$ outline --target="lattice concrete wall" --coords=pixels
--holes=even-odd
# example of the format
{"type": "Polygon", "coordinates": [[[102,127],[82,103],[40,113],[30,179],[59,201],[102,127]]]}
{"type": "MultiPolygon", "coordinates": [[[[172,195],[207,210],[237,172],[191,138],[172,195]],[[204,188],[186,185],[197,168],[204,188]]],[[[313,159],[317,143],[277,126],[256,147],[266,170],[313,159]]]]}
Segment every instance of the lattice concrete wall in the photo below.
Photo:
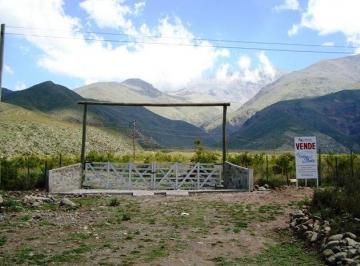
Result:
{"type": "Polygon", "coordinates": [[[249,168],[245,168],[228,162],[225,163],[224,172],[224,187],[228,189],[234,189],[249,190],[249,191],[253,189],[253,169],[249,168]]]}
{"type": "Polygon", "coordinates": [[[81,168],[81,164],[75,164],[68,166],[64,167],[55,169],[49,171],[48,180],[48,184],[49,192],[68,192],[76,189],[80,189],[81,187],[81,176],[80,172],[81,168]]]}

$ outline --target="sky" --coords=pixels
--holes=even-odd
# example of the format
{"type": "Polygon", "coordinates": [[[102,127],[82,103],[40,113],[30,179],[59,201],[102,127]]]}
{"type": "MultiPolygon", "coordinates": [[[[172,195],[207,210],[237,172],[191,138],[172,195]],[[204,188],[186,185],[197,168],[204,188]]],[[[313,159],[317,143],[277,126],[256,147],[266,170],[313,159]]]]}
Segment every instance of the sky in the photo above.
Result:
{"type": "Polygon", "coordinates": [[[43,81],[50,80],[73,89],[93,82],[104,81],[122,81],[128,78],[140,78],[151,83],[162,91],[172,91],[184,88],[190,84],[207,80],[225,81],[237,79],[243,82],[258,82],[265,77],[272,79],[278,73],[288,72],[301,69],[321,60],[341,57],[360,52],[360,19],[358,15],[360,8],[360,0],[195,0],[4,0],[0,0],[0,22],[6,24],[3,87],[15,90],[23,89],[43,81]],[[272,51],[283,50],[342,52],[340,53],[317,53],[286,51],[272,51]],[[270,43],[310,44],[311,46],[274,44],[270,43]]]}

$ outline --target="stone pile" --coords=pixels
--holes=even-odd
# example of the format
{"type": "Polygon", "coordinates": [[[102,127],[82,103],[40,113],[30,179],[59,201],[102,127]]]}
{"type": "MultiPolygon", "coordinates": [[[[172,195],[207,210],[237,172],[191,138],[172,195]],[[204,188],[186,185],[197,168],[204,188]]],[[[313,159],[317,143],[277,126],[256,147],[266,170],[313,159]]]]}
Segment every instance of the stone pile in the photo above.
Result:
{"type": "Polygon", "coordinates": [[[296,211],[290,214],[290,228],[299,236],[307,239],[311,244],[315,246],[320,250],[326,261],[330,265],[355,265],[360,266],[360,242],[357,242],[357,236],[350,232],[332,235],[331,230],[330,223],[317,217],[310,215],[306,209],[296,211]]]}
{"type": "Polygon", "coordinates": [[[268,184],[266,184],[262,186],[256,185],[254,187],[254,191],[266,191],[270,190],[270,188],[268,184]]]}

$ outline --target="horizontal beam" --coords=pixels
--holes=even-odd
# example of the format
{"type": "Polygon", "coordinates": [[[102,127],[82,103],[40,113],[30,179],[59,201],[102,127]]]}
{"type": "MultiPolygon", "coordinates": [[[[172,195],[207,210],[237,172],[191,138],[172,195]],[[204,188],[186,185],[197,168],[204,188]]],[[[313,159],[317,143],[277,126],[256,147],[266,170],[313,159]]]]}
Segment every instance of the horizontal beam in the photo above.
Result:
{"type": "Polygon", "coordinates": [[[217,102],[211,103],[125,103],[109,102],[89,101],[81,101],[77,103],[79,104],[86,105],[94,105],[115,106],[146,106],[167,107],[182,107],[201,106],[230,106],[230,103],[215,103],[217,102]]]}

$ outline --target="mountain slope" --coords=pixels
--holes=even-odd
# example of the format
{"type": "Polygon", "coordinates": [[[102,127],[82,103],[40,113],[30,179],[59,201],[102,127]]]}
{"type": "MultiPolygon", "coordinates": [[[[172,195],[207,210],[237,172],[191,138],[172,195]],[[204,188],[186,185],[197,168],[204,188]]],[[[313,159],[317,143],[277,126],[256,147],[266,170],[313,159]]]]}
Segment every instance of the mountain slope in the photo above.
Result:
{"type": "MultiPolygon", "coordinates": [[[[289,73],[284,75],[274,82],[262,88],[256,95],[237,110],[229,114],[229,121],[231,125],[238,126],[245,122],[246,120],[258,111],[274,103],[285,100],[324,95],[346,89],[355,89],[360,88],[360,55],[356,55],[335,59],[322,61],[312,65],[302,70],[289,73]]],[[[217,120],[207,125],[206,128],[211,129],[218,127],[221,121],[217,120]]]]}
{"type": "Polygon", "coordinates": [[[10,90],[6,88],[2,88],[1,96],[1,100],[4,96],[6,96],[12,93],[13,91],[10,90]]]}
{"type": "MultiPolygon", "coordinates": [[[[166,147],[192,147],[195,139],[201,138],[206,145],[212,145],[216,142],[203,130],[183,121],[170,120],[156,114],[142,107],[127,107],[89,106],[88,124],[94,126],[101,128],[110,128],[117,131],[129,133],[132,121],[136,120],[138,134],[140,139],[143,143],[147,142],[151,145],[166,147]]],[[[68,122],[81,123],[82,119],[82,106],[78,105],[78,101],[84,100],[84,98],[65,87],[51,82],[46,82],[35,85],[26,90],[14,92],[9,95],[4,97],[4,102],[15,104],[29,109],[44,112],[51,115],[56,119],[60,119],[68,122]]]]}
{"type": "Polygon", "coordinates": [[[46,112],[67,107],[75,104],[83,98],[79,95],[63,86],[54,83],[50,81],[46,81],[35,85],[27,89],[19,91],[15,91],[10,94],[4,95],[4,101],[8,103],[15,104],[24,108],[46,112]]]}
{"type": "MultiPolygon", "coordinates": [[[[189,102],[189,99],[185,99],[184,97],[171,96],[158,90],[148,83],[139,79],[129,79],[120,83],[116,82],[101,82],[95,83],[78,88],[75,91],[85,98],[90,98],[98,100],[117,102],[149,102],[164,103],[189,102]]],[[[177,120],[182,120],[195,125],[201,125],[203,122],[211,119],[220,113],[220,109],[212,107],[195,108],[187,107],[166,108],[156,107],[147,107],[147,109],[166,118],[177,120]]],[[[203,102],[203,99],[199,98],[196,102],[203,102]]]]}
{"type": "Polygon", "coordinates": [[[243,124],[241,128],[230,136],[229,146],[232,148],[243,149],[287,149],[291,150],[293,147],[293,137],[301,135],[314,135],[318,137],[319,144],[322,149],[326,151],[345,151],[351,149],[358,151],[360,150],[360,90],[347,90],[319,97],[284,101],[274,104],[258,112],[243,124]]]}
{"type": "MultiPolygon", "coordinates": [[[[81,125],[57,120],[53,117],[37,111],[32,111],[13,105],[4,103],[0,103],[0,152],[1,156],[9,157],[18,155],[35,154],[46,155],[62,153],[80,155],[81,139],[81,125]]],[[[123,154],[130,152],[131,144],[129,138],[115,131],[109,130],[103,130],[90,126],[88,127],[87,151],[94,150],[101,152],[111,152],[123,154]]]]}

